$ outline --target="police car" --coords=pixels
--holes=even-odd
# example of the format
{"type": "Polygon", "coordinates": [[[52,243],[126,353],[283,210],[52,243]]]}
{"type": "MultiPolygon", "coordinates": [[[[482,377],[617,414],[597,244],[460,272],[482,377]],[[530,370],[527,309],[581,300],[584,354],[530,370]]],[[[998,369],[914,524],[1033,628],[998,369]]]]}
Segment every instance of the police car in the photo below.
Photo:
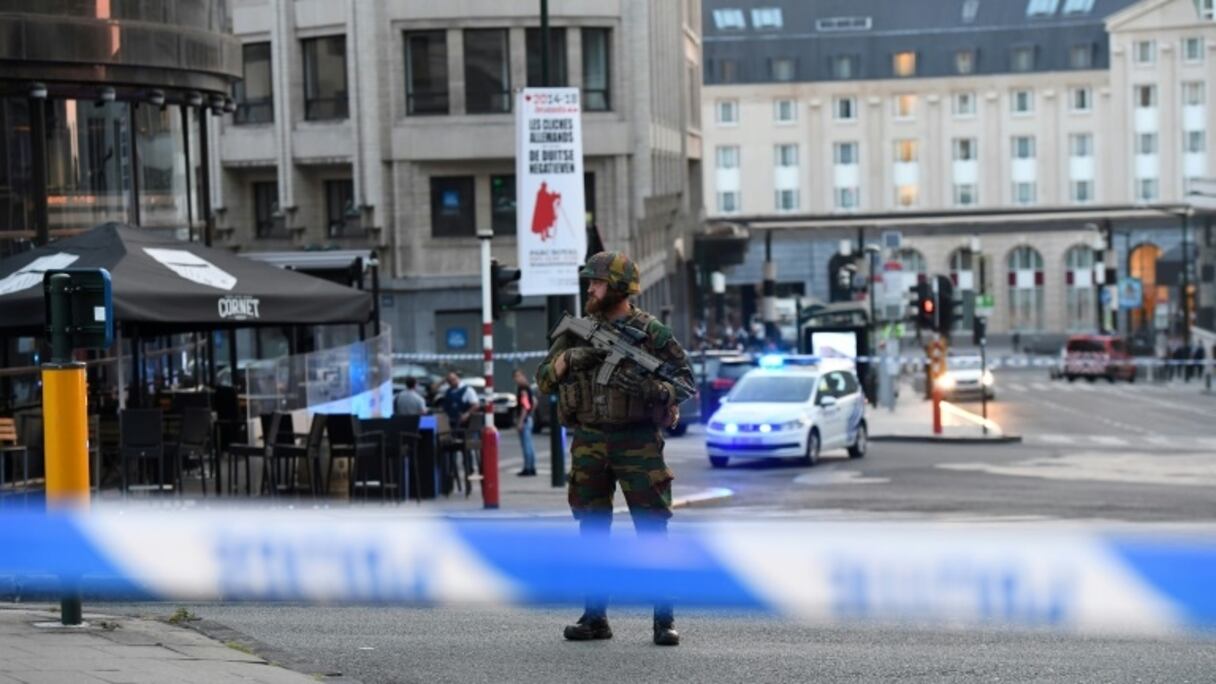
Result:
{"type": "Polygon", "coordinates": [[[707,450],[711,465],[716,468],[726,466],[731,459],[798,458],[806,465],[815,465],[824,449],[846,448],[850,458],[862,458],[866,452],[868,438],[864,398],[852,361],[804,358],[763,357],[758,368],[749,372],[738,381],[709,421],[707,429],[707,450]]]}

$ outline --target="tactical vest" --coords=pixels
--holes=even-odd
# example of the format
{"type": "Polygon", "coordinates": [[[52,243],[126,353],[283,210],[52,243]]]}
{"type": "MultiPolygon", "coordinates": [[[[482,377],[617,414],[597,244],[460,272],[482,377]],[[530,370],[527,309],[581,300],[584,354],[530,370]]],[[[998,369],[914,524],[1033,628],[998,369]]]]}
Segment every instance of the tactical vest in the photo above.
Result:
{"type": "MultiPolygon", "coordinates": [[[[597,368],[579,371],[569,370],[558,386],[559,410],[563,424],[597,427],[655,421],[656,406],[609,383],[606,387],[596,383],[597,368]]],[[[654,317],[636,308],[624,324],[645,332],[654,317]]],[[[590,346],[584,341],[579,339],[574,346],[590,346]]],[[[647,343],[646,350],[654,353],[647,343]]],[[[633,363],[625,360],[622,364],[633,363]]]]}

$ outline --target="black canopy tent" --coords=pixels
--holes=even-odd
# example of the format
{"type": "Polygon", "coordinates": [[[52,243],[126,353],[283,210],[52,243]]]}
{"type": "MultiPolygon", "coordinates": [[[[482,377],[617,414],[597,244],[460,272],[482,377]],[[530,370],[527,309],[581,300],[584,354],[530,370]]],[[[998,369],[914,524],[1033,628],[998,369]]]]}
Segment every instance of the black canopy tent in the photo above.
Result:
{"type": "MultiPolygon", "coordinates": [[[[115,322],[123,335],[134,341],[133,354],[140,355],[138,339],[181,333],[229,330],[229,365],[235,365],[235,329],[248,327],[350,324],[369,323],[373,309],[372,297],[367,293],[317,278],[246,259],[226,250],[180,241],[160,233],[107,222],[84,233],[0,261],[0,336],[44,335],[45,307],[41,280],[46,270],[64,268],[106,268],[111,274],[115,322]]],[[[215,363],[208,363],[214,381],[215,363]]]]}
{"type": "Polygon", "coordinates": [[[115,321],[125,326],[135,323],[142,334],[151,335],[270,325],[307,325],[370,322],[373,298],[367,293],[320,279],[247,259],[225,250],[181,241],[154,232],[107,222],[79,235],[0,261],[0,334],[42,334],[45,313],[41,280],[44,271],[56,268],[104,268],[111,272],[115,321]]]}

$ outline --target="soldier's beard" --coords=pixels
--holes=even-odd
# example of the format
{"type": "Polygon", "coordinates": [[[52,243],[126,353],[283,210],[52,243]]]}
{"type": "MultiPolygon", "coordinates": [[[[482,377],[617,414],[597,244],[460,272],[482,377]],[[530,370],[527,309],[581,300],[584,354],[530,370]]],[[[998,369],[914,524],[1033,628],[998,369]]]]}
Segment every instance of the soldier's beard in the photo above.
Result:
{"type": "Polygon", "coordinates": [[[585,307],[586,314],[601,314],[613,310],[625,297],[617,292],[609,291],[601,298],[590,296],[586,302],[585,307]]]}

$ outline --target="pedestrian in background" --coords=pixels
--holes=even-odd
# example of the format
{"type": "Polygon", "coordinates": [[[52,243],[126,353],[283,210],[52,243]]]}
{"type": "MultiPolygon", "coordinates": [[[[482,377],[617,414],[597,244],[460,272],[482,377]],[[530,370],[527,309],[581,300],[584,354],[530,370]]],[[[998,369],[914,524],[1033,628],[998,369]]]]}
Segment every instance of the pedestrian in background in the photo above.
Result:
{"type": "Polygon", "coordinates": [[[394,415],[403,416],[418,416],[425,415],[428,411],[425,400],[416,388],[417,380],[412,376],[405,379],[406,388],[396,396],[394,403],[394,415]]]}
{"type": "MultiPolygon", "coordinates": [[[[662,430],[678,422],[678,406],[685,397],[670,383],[648,375],[625,377],[618,370],[604,387],[595,381],[607,353],[570,334],[552,340],[549,353],[536,374],[540,391],[558,395],[561,423],[573,429],[568,500],[583,537],[606,542],[612,522],[614,492],[619,483],[639,535],[664,538],[671,513],[671,485],[674,474],[664,461],[662,430]]],[[[696,386],[687,356],[666,325],[630,303],[630,296],[640,293],[639,270],[623,253],[602,252],[591,257],[579,275],[589,280],[585,309],[589,319],[632,328],[642,340],[637,345],[672,366],[684,384],[696,386]]],[[[606,596],[588,596],[585,611],[576,624],[565,627],[565,639],[579,641],[612,638],[612,632],[606,616],[606,596]]],[[[680,638],[674,627],[673,605],[668,599],[654,604],[653,641],[656,645],[678,645],[680,638]]]]}
{"type": "Polygon", "coordinates": [[[441,396],[440,405],[448,418],[453,438],[459,441],[464,473],[466,498],[470,493],[471,478],[474,468],[472,455],[468,448],[468,437],[467,432],[471,415],[479,405],[476,393],[472,388],[461,383],[459,375],[453,371],[448,373],[446,380],[448,386],[441,396]]]}
{"type": "Polygon", "coordinates": [[[513,376],[516,383],[516,405],[518,413],[516,421],[523,457],[523,468],[516,476],[527,477],[536,475],[535,453],[532,436],[535,406],[535,397],[527,377],[521,369],[515,369],[513,376]]]}

